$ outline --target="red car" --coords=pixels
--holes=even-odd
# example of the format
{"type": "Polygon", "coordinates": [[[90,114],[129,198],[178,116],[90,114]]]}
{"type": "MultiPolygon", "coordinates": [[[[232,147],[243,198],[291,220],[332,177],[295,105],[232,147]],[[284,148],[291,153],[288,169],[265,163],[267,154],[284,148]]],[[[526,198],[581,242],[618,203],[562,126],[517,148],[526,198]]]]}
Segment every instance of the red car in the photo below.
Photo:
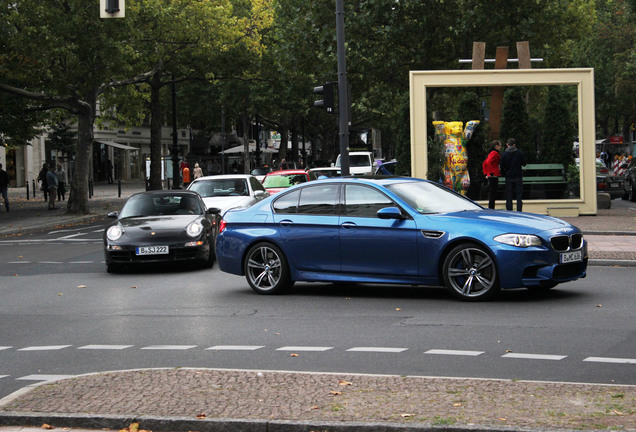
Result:
{"type": "Polygon", "coordinates": [[[292,186],[317,179],[317,178],[313,172],[308,172],[301,169],[292,169],[290,170],[281,170],[268,173],[263,180],[263,185],[270,194],[272,195],[292,186]]]}

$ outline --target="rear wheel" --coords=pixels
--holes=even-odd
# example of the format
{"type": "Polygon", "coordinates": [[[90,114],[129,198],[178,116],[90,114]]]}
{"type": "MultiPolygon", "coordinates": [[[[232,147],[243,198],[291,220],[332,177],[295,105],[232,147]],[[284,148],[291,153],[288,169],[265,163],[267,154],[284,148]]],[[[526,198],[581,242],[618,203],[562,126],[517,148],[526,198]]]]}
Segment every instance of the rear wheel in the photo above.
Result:
{"type": "Polygon", "coordinates": [[[276,246],[270,243],[262,242],[256,244],[250,248],[246,255],[244,263],[244,271],[247,281],[254,291],[260,294],[275,294],[283,292],[291,287],[293,284],[290,277],[289,267],[286,259],[282,251],[276,246]]]}
{"type": "Polygon", "coordinates": [[[455,297],[468,301],[476,301],[489,299],[499,291],[499,284],[496,266],[494,261],[490,255],[483,247],[469,243],[459,245],[452,249],[446,258],[443,265],[443,277],[446,287],[455,297]]]}

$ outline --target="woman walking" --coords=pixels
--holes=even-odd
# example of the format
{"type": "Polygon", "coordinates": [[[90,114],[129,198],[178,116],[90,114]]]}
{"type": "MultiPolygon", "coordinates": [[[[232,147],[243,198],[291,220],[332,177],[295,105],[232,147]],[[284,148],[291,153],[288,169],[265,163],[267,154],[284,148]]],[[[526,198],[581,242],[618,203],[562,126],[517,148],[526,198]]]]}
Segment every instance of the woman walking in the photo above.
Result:
{"type": "Polygon", "coordinates": [[[501,176],[500,171],[500,152],[502,144],[499,140],[494,140],[491,144],[489,153],[482,165],[483,172],[488,181],[488,201],[489,199],[488,207],[494,210],[499,178],[501,176]]]}

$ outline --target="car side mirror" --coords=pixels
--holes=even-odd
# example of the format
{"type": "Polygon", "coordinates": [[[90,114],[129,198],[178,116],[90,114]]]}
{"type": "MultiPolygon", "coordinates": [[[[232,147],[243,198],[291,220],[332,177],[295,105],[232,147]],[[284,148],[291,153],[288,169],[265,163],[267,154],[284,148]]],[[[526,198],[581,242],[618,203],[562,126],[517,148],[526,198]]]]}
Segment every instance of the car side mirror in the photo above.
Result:
{"type": "Polygon", "coordinates": [[[378,209],[377,216],[381,219],[404,219],[404,217],[400,209],[396,207],[386,207],[379,210],[378,209]]]}
{"type": "Polygon", "coordinates": [[[117,211],[111,211],[113,212],[109,212],[107,215],[108,218],[112,218],[117,219],[119,216],[119,212],[117,211]]]}

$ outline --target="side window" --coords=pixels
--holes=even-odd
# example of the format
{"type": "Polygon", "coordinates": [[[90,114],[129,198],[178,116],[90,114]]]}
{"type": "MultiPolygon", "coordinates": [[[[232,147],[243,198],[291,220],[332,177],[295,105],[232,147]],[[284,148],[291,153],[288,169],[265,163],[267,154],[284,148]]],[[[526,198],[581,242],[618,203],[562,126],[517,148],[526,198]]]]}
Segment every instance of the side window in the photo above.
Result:
{"type": "Polygon", "coordinates": [[[344,214],[354,217],[377,217],[377,211],[383,208],[396,205],[390,199],[380,192],[372,188],[358,185],[346,185],[345,194],[345,203],[344,214]]]}
{"type": "Polygon", "coordinates": [[[338,184],[327,184],[323,185],[303,188],[301,192],[300,200],[298,208],[298,213],[308,215],[334,215],[335,213],[338,196],[338,184]]]}
{"type": "Polygon", "coordinates": [[[273,206],[274,212],[278,214],[293,214],[297,213],[298,202],[300,195],[300,191],[297,190],[290,193],[284,195],[274,201],[273,206]]]}
{"type": "Polygon", "coordinates": [[[262,185],[258,180],[258,179],[252,177],[251,179],[250,177],[250,182],[253,190],[256,191],[265,191],[265,189],[262,185]]]}

